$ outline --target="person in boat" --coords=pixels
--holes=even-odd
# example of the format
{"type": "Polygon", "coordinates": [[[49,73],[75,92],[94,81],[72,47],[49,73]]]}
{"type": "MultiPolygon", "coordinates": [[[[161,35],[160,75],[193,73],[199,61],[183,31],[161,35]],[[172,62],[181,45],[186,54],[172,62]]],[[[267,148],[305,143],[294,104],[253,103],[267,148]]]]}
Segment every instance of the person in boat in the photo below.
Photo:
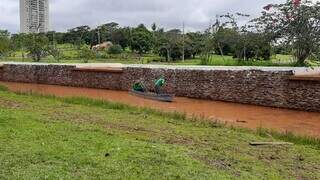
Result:
{"type": "Polygon", "coordinates": [[[142,80],[141,80],[137,82],[133,85],[133,90],[135,91],[142,92],[146,92],[146,89],[142,80]]]}
{"type": "Polygon", "coordinates": [[[161,88],[164,86],[166,82],[164,78],[162,77],[156,81],[155,84],[155,93],[160,94],[161,92],[161,88]]]}

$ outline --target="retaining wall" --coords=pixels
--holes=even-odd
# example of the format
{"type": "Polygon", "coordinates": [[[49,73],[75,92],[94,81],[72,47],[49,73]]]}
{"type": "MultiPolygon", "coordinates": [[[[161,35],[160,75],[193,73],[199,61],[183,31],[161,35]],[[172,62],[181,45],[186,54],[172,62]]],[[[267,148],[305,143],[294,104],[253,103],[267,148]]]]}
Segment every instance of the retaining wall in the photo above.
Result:
{"type": "Polygon", "coordinates": [[[298,68],[265,68],[243,67],[186,67],[164,66],[146,66],[130,65],[122,67],[123,72],[93,71],[77,71],[77,65],[59,65],[37,64],[17,64],[9,63],[0,67],[0,80],[5,81],[48,84],[70,86],[108,89],[117,90],[129,90],[135,81],[141,79],[145,81],[148,88],[151,89],[155,80],[161,76],[163,76],[168,80],[164,91],[175,94],[179,96],[225,101],[258,105],[320,112],[320,81],[316,81],[290,80],[290,78],[298,68]]]}

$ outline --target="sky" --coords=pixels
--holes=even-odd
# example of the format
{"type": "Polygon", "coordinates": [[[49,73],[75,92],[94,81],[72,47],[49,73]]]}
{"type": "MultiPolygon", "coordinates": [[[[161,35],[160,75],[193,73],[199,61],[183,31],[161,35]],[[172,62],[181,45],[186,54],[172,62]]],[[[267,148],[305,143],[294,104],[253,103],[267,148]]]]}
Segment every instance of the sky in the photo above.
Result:
{"type": "MultiPolygon", "coordinates": [[[[149,28],[154,21],[159,26],[166,29],[177,28],[182,28],[183,21],[187,31],[205,30],[209,25],[211,20],[213,20],[217,14],[224,14],[228,12],[234,13],[239,12],[249,14],[253,17],[257,16],[262,12],[262,7],[268,4],[285,2],[287,0],[49,0],[50,4],[50,30],[61,31],[65,31],[70,28],[82,25],[88,25],[95,28],[98,24],[102,24],[110,22],[116,22],[123,26],[135,26],[143,22],[149,28]]],[[[6,29],[13,33],[19,32],[19,0],[0,0],[0,29],[6,29]]]]}

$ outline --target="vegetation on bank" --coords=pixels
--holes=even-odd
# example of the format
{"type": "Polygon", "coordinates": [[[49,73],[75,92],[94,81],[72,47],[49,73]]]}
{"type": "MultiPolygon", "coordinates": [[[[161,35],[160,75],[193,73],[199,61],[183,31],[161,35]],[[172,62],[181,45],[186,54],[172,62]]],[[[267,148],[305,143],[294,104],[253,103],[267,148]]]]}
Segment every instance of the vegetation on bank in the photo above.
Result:
{"type": "Polygon", "coordinates": [[[193,121],[180,114],[172,113],[164,113],[148,109],[141,109],[121,104],[78,98],[61,98],[13,93],[5,91],[0,91],[0,178],[9,179],[29,178],[50,179],[85,179],[89,178],[102,179],[106,178],[117,179],[206,179],[319,179],[320,144],[318,140],[308,141],[303,138],[287,138],[286,140],[297,143],[292,146],[273,146],[253,147],[249,145],[249,141],[279,141],[287,136],[270,133],[261,130],[257,133],[242,129],[226,127],[219,123],[211,123],[203,121],[193,121]]]}
{"type": "MultiPolygon", "coordinates": [[[[295,61],[288,55],[274,55],[270,61],[260,61],[256,60],[246,61],[240,61],[232,58],[232,56],[211,55],[210,61],[204,63],[200,57],[196,57],[193,59],[186,59],[185,61],[179,60],[170,62],[163,60],[159,56],[152,54],[147,54],[141,57],[139,57],[135,54],[129,52],[118,55],[110,55],[106,53],[101,53],[92,59],[84,60],[79,57],[80,52],[78,50],[69,48],[65,50],[61,48],[61,51],[65,58],[56,61],[53,57],[42,58],[40,62],[51,63],[86,63],[84,62],[93,63],[111,63],[134,64],[151,64],[174,65],[200,65],[223,66],[295,66],[295,61]]],[[[31,58],[21,58],[21,52],[17,52],[13,57],[0,58],[0,62],[8,62],[12,61],[17,62],[34,62],[31,58]]],[[[316,61],[308,61],[308,65],[316,66],[318,65],[316,61]]],[[[66,48],[66,45],[61,46],[66,48]]]]}
{"type": "MultiPolygon", "coordinates": [[[[273,55],[269,61],[255,60],[246,61],[234,59],[232,56],[223,55],[223,56],[215,54],[211,55],[210,60],[204,64],[202,58],[197,56],[193,59],[187,59],[184,61],[180,60],[174,61],[166,61],[159,56],[151,53],[150,54],[146,54],[140,57],[136,54],[127,50],[120,54],[110,54],[107,52],[100,52],[86,62],[93,63],[112,63],[135,64],[153,64],[176,65],[201,65],[224,66],[295,66],[295,62],[292,56],[288,55],[273,55]]],[[[63,58],[57,60],[50,56],[42,58],[40,62],[51,63],[84,63],[84,59],[81,59],[81,50],[78,49],[71,44],[62,44],[57,46],[61,53],[63,58]]],[[[6,62],[10,61],[21,62],[33,62],[33,59],[29,57],[23,57],[23,54],[27,54],[27,51],[17,51],[10,56],[11,57],[0,58],[0,61],[6,62]]],[[[317,61],[307,61],[308,65],[313,66],[318,66],[317,61]]]]}
{"type": "Polygon", "coordinates": [[[92,28],[86,25],[81,26],[70,29],[66,32],[52,32],[36,34],[15,34],[11,35],[8,31],[0,30],[0,56],[8,57],[15,61],[16,52],[21,52],[23,57],[38,62],[44,58],[48,61],[51,58],[57,61],[82,60],[78,62],[90,62],[99,59],[105,60],[111,57],[117,61],[122,58],[128,58],[130,62],[137,58],[140,62],[148,56],[156,57],[157,62],[174,63],[181,60],[188,63],[190,59],[200,58],[200,65],[221,65],[226,64],[239,65],[257,65],[262,66],[266,65],[281,66],[286,63],[275,63],[272,58],[275,54],[281,54],[294,57],[288,66],[299,66],[318,65],[313,61],[319,61],[320,55],[320,30],[319,26],[320,18],[320,2],[316,2],[295,0],[287,0],[287,2],[280,4],[270,4],[264,7],[261,16],[250,20],[249,15],[239,13],[233,14],[217,15],[215,23],[211,24],[208,28],[200,32],[189,32],[185,33],[184,29],[173,29],[167,30],[154,24],[149,29],[146,25],[141,24],[136,27],[122,27],[117,23],[113,22],[100,25],[96,28],[92,28]],[[65,54],[67,48],[58,48],[66,44],[72,44],[73,48],[77,50],[76,54],[72,53],[73,57],[69,59],[69,56],[65,54]],[[212,55],[219,55],[224,62],[219,61],[212,55]],[[238,22],[248,22],[242,25],[238,22]],[[102,44],[109,45],[103,47],[102,44]],[[233,59],[226,58],[226,56],[233,59]]]}

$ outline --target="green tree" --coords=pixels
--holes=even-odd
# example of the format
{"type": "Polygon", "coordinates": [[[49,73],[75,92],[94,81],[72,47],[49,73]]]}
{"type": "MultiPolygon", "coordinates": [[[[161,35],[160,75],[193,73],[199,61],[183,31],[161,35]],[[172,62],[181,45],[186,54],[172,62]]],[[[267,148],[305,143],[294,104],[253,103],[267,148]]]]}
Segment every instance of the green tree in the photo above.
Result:
{"type": "Polygon", "coordinates": [[[25,45],[26,49],[29,53],[35,62],[39,62],[40,61],[42,57],[46,56],[48,53],[48,49],[49,41],[45,34],[29,34],[28,36],[27,34],[25,45]]]}
{"type": "Polygon", "coordinates": [[[0,30],[0,56],[2,56],[6,54],[6,53],[10,51],[10,44],[11,46],[10,37],[10,33],[8,31],[4,30],[0,30]]]}
{"type": "Polygon", "coordinates": [[[138,52],[140,56],[145,53],[146,53],[151,50],[152,44],[152,35],[150,31],[142,24],[132,30],[131,38],[131,41],[130,46],[133,51],[137,51],[138,52]]]}
{"type": "Polygon", "coordinates": [[[281,4],[270,4],[264,7],[265,11],[263,11],[262,16],[252,21],[256,23],[256,26],[260,32],[264,32],[269,34],[276,43],[285,44],[289,45],[293,48],[293,53],[297,60],[297,64],[302,65],[304,64],[307,58],[314,54],[319,54],[320,50],[320,2],[313,3],[312,1],[306,0],[302,1],[298,0],[293,1],[289,0],[285,3],[281,4]]]}
{"type": "Polygon", "coordinates": [[[201,54],[203,49],[205,45],[205,35],[200,32],[189,32],[191,33],[187,33],[187,38],[188,40],[186,41],[187,45],[190,49],[191,53],[194,59],[196,55],[200,55],[201,54]]]}
{"type": "Polygon", "coordinates": [[[119,45],[118,44],[111,46],[108,50],[108,54],[120,54],[124,51],[122,51],[122,47],[119,45]]]}
{"type": "Polygon", "coordinates": [[[69,29],[67,33],[65,33],[64,40],[66,42],[72,43],[73,44],[78,48],[80,49],[83,44],[90,44],[91,42],[92,37],[90,35],[90,27],[85,25],[86,26],[81,26],[70,29],[69,29]]]}
{"type": "Polygon", "coordinates": [[[102,25],[97,28],[99,30],[99,34],[100,42],[112,41],[113,40],[112,37],[113,35],[112,34],[119,29],[119,24],[115,22],[109,22],[111,23],[107,23],[102,25]]]}
{"type": "Polygon", "coordinates": [[[124,51],[125,49],[125,48],[129,46],[130,37],[129,39],[130,33],[129,35],[130,31],[130,28],[126,27],[124,28],[119,28],[114,30],[111,34],[111,40],[113,44],[117,44],[121,46],[124,51]]]}
{"type": "Polygon", "coordinates": [[[54,45],[50,45],[48,48],[48,54],[52,56],[53,58],[59,62],[63,55],[61,51],[57,48],[58,47],[54,45]]]}
{"type": "Polygon", "coordinates": [[[156,23],[153,23],[151,27],[153,32],[155,32],[157,29],[157,27],[156,23]]]}
{"type": "Polygon", "coordinates": [[[86,64],[87,63],[90,61],[88,60],[95,59],[96,55],[90,48],[89,46],[85,45],[81,47],[80,52],[80,58],[82,58],[86,64]]]}
{"type": "Polygon", "coordinates": [[[215,53],[220,55],[224,55],[233,54],[235,51],[234,47],[237,42],[239,41],[239,36],[240,34],[234,28],[221,27],[215,32],[214,36],[214,39],[215,53]]]}
{"type": "Polygon", "coordinates": [[[261,60],[270,60],[272,47],[271,49],[271,47],[269,38],[264,34],[263,33],[247,32],[249,33],[241,34],[238,36],[238,40],[235,44],[233,48],[234,48],[233,56],[236,58],[246,60],[250,59],[261,60]]]}

